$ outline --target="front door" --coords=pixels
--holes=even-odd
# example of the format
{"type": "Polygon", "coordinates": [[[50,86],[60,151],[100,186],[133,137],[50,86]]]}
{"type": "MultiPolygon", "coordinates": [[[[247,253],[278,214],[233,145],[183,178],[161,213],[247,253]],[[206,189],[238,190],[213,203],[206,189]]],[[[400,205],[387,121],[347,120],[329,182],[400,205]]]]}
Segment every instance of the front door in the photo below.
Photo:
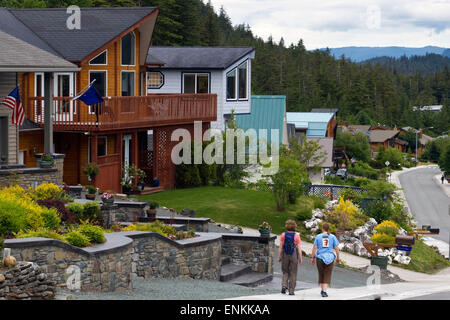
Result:
{"type": "MultiPolygon", "coordinates": [[[[54,80],[54,97],[74,97],[73,80],[73,73],[55,73],[54,80]]],[[[58,100],[55,106],[55,121],[72,121],[74,112],[73,107],[73,102],[68,99],[58,100]]]]}

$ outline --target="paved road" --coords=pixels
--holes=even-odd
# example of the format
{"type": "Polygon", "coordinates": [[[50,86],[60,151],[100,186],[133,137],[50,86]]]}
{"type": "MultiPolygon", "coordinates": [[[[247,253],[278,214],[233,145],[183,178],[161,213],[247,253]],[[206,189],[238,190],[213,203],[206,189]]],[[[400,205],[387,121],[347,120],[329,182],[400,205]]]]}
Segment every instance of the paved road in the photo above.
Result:
{"type": "Polygon", "coordinates": [[[430,225],[434,227],[440,228],[440,234],[432,237],[449,243],[450,221],[449,209],[450,203],[450,199],[432,178],[441,172],[436,166],[426,168],[414,170],[404,173],[399,176],[400,182],[403,188],[405,196],[411,211],[418,223],[418,227],[425,225],[430,225]]]}
{"type": "Polygon", "coordinates": [[[405,300],[450,300],[450,292],[443,292],[441,293],[437,293],[429,295],[421,296],[408,299],[405,300]]]}

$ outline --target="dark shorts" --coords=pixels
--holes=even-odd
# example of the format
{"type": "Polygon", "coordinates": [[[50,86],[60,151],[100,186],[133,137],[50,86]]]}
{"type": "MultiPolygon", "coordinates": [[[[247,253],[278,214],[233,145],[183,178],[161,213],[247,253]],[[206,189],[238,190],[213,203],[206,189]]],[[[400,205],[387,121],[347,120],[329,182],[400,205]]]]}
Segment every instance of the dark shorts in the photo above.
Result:
{"type": "Polygon", "coordinates": [[[331,280],[332,272],[334,264],[334,262],[330,263],[332,264],[327,265],[319,259],[317,259],[317,264],[316,262],[319,277],[319,281],[318,279],[319,284],[330,284],[331,280]]]}

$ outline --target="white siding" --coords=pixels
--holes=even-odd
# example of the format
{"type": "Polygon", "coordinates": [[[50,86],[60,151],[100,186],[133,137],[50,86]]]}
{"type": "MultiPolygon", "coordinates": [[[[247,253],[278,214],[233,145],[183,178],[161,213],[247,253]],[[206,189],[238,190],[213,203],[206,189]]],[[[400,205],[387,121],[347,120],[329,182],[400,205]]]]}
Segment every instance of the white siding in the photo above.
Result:
{"type": "Polygon", "coordinates": [[[225,129],[224,114],[230,114],[232,109],[237,114],[246,113],[250,113],[251,97],[251,58],[253,58],[253,54],[249,54],[235,63],[225,70],[197,70],[193,71],[187,70],[159,70],[164,76],[164,85],[159,89],[147,89],[148,94],[161,93],[182,93],[182,73],[186,73],[190,72],[195,73],[209,73],[210,75],[211,93],[217,94],[217,121],[211,123],[211,128],[225,129]],[[240,65],[240,64],[247,60],[249,61],[248,74],[248,100],[242,101],[226,101],[226,73],[240,65]]]}
{"type": "MultiPolygon", "coordinates": [[[[17,126],[11,123],[11,119],[12,111],[8,108],[0,105],[0,116],[8,116],[8,122],[9,126],[8,135],[8,143],[9,141],[8,150],[8,164],[17,164],[18,134],[17,126]]],[[[16,73],[4,73],[0,72],[0,101],[2,101],[14,88],[16,84],[16,73]]]]}

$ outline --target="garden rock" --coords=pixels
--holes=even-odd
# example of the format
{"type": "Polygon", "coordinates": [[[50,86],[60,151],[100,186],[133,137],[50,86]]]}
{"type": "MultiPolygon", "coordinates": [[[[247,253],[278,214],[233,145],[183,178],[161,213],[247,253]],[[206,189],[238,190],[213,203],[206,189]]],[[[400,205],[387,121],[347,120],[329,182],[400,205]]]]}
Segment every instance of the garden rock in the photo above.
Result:
{"type": "Polygon", "coordinates": [[[393,260],[401,264],[409,264],[411,260],[411,258],[407,256],[403,256],[399,254],[400,255],[396,255],[393,260]]]}
{"type": "Polygon", "coordinates": [[[325,216],[325,212],[323,210],[319,209],[314,209],[312,212],[313,219],[314,218],[323,219],[325,216]]]}
{"type": "Polygon", "coordinates": [[[338,206],[339,201],[337,200],[330,200],[332,201],[328,201],[325,205],[325,208],[328,210],[332,210],[337,204],[338,206]]]}

